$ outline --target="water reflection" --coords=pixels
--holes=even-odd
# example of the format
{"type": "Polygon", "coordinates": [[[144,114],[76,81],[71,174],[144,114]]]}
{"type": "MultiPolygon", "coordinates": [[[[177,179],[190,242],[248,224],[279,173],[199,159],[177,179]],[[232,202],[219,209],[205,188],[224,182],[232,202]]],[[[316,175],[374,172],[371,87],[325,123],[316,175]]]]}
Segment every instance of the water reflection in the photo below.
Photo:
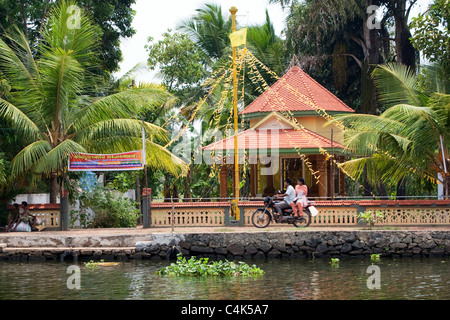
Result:
{"type": "Polygon", "coordinates": [[[81,299],[85,300],[106,299],[120,300],[127,299],[140,300],[144,299],[159,300],[196,300],[200,299],[217,300],[251,300],[255,299],[264,300],[381,299],[450,299],[450,277],[448,273],[448,262],[430,258],[429,259],[384,259],[378,263],[381,271],[381,290],[371,290],[367,288],[367,269],[372,263],[367,260],[341,260],[338,268],[332,268],[328,259],[304,260],[296,260],[246,261],[251,264],[255,263],[265,271],[265,276],[253,278],[240,277],[220,278],[178,278],[157,276],[154,272],[170,263],[166,261],[135,261],[125,262],[118,266],[91,270],[79,263],[81,270],[81,290],[68,290],[66,283],[68,276],[66,272],[69,263],[48,262],[44,263],[32,263],[0,262],[0,299],[81,299]]]}

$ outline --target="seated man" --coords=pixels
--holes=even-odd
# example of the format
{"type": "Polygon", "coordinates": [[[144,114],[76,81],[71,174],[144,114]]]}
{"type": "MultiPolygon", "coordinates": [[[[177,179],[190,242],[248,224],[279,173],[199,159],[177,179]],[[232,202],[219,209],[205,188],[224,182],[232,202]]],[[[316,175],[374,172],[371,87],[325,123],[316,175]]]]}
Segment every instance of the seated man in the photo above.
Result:
{"type": "Polygon", "coordinates": [[[23,200],[22,205],[19,209],[19,213],[20,221],[27,223],[30,225],[32,231],[38,231],[37,227],[36,229],[36,224],[37,218],[34,216],[29,212],[28,204],[25,200],[24,202],[23,200]]]}
{"type": "Polygon", "coordinates": [[[19,205],[16,203],[13,204],[14,208],[14,211],[11,212],[8,217],[8,221],[7,230],[10,231],[14,229],[12,228],[16,229],[15,228],[20,221],[19,212],[19,205]]]}
{"type": "Polygon", "coordinates": [[[291,208],[296,195],[295,191],[291,184],[291,180],[287,178],[284,182],[284,185],[286,189],[285,193],[277,195],[277,197],[283,197],[283,201],[279,203],[277,203],[275,207],[277,212],[280,216],[280,219],[284,219],[282,212],[283,209],[287,209],[291,208]]]}

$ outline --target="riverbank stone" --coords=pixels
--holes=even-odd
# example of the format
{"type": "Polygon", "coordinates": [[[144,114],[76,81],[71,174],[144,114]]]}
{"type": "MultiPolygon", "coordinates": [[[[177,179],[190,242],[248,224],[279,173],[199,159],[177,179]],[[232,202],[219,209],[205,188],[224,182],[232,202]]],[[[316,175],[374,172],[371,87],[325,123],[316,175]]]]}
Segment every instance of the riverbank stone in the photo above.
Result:
{"type": "Polygon", "coordinates": [[[80,259],[89,260],[107,259],[123,261],[137,259],[173,259],[175,251],[187,257],[192,256],[209,257],[213,259],[247,259],[296,258],[324,258],[331,257],[350,258],[367,257],[374,253],[380,253],[384,257],[448,257],[450,253],[450,230],[425,231],[421,230],[410,231],[406,230],[360,230],[356,231],[336,230],[325,231],[305,230],[301,232],[297,231],[243,232],[192,233],[178,234],[173,233],[161,234],[149,234],[145,236],[121,236],[115,240],[110,235],[104,237],[104,242],[101,236],[71,236],[65,239],[60,235],[40,238],[34,247],[30,239],[38,239],[36,235],[30,235],[31,238],[17,237],[4,238],[0,248],[0,260],[26,261],[31,260],[59,260],[62,253],[68,250],[74,250],[80,259]],[[129,243],[135,238],[134,247],[124,245],[129,243]],[[83,246],[77,248],[72,246],[75,243],[83,246]]]}

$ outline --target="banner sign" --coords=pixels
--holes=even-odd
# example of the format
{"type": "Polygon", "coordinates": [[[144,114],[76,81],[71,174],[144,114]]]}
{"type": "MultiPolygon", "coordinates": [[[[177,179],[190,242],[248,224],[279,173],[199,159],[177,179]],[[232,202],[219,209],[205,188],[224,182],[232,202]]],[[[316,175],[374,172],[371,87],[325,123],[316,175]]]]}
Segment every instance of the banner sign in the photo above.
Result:
{"type": "Polygon", "coordinates": [[[142,149],[138,151],[135,151],[117,154],[94,154],[74,153],[70,154],[68,167],[69,171],[121,171],[144,170],[143,155],[142,149]]]}

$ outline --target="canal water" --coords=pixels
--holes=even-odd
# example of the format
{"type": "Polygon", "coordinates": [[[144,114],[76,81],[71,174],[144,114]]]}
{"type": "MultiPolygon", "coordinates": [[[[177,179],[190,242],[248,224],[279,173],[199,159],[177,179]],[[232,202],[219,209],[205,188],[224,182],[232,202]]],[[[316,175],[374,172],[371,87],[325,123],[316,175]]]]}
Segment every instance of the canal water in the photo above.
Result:
{"type": "Polygon", "coordinates": [[[0,300],[45,300],[49,299],[92,300],[244,300],[326,300],[332,299],[373,300],[383,299],[396,300],[423,299],[428,300],[438,299],[443,300],[450,299],[450,260],[443,258],[403,258],[396,260],[384,257],[380,262],[373,263],[367,259],[341,259],[338,265],[333,265],[326,258],[312,260],[253,260],[244,262],[256,265],[266,271],[263,276],[253,278],[245,277],[215,278],[211,277],[199,278],[158,276],[154,273],[171,262],[165,261],[153,261],[149,260],[122,262],[120,265],[91,269],[85,266],[83,262],[72,263],[46,262],[41,263],[23,262],[0,262],[0,300]],[[79,269],[79,274],[72,273],[72,269],[79,269]]]}

